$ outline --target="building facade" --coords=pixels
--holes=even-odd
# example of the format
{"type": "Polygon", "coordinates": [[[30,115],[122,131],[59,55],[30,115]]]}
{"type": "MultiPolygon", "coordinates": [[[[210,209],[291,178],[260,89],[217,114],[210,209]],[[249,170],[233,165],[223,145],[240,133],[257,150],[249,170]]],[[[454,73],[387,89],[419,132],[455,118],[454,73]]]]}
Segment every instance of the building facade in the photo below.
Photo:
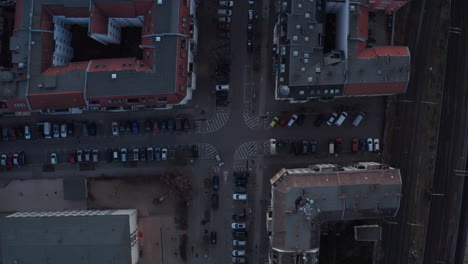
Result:
{"type": "MultiPolygon", "coordinates": [[[[291,102],[305,102],[311,99],[331,99],[336,97],[382,95],[404,93],[408,85],[410,74],[410,57],[409,48],[400,46],[374,46],[368,38],[368,28],[369,10],[394,10],[389,6],[385,7],[382,2],[376,0],[372,3],[367,0],[352,1],[346,0],[318,0],[314,1],[292,0],[279,0],[279,7],[280,11],[274,30],[274,51],[275,94],[276,100],[287,100],[291,102]]],[[[399,8],[404,1],[394,1],[400,3],[399,8]]]]}
{"type": "Polygon", "coordinates": [[[91,1],[79,0],[71,2],[63,0],[38,0],[32,1],[18,0],[16,6],[15,25],[10,42],[10,49],[12,53],[12,68],[0,78],[0,113],[9,113],[31,111],[54,112],[79,112],[83,110],[130,110],[144,108],[159,109],[187,103],[196,87],[195,62],[198,33],[195,2],[191,0],[161,1],[143,0],[108,1],[102,0],[91,1]]]}
{"type": "Polygon", "coordinates": [[[398,212],[401,195],[402,182],[399,170],[379,163],[371,162],[360,162],[350,166],[344,167],[332,164],[317,164],[308,168],[282,169],[270,180],[271,188],[271,200],[267,215],[267,228],[270,244],[270,263],[285,264],[304,264],[317,263],[320,243],[320,230],[321,224],[330,221],[344,221],[349,220],[394,217],[398,212]]]}
{"type": "Polygon", "coordinates": [[[84,263],[95,264],[109,263],[122,264],[137,264],[139,260],[137,213],[136,209],[120,209],[116,210],[72,210],[52,212],[48,211],[17,212],[0,219],[2,262],[7,263],[44,264],[61,264],[65,263],[72,264],[84,263]]]}

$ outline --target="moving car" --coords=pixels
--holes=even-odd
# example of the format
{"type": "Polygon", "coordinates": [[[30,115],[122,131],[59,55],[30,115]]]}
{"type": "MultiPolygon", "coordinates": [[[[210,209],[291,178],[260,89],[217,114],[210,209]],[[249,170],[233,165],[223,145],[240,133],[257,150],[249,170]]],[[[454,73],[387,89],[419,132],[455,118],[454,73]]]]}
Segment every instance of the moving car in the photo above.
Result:
{"type": "Polygon", "coordinates": [[[247,194],[233,194],[233,200],[246,200],[247,198],[247,194]]]}
{"type": "Polygon", "coordinates": [[[217,243],[217,232],[212,231],[210,235],[210,243],[213,245],[217,243]]]}
{"type": "Polygon", "coordinates": [[[215,175],[214,177],[213,175],[212,184],[213,190],[215,191],[219,190],[219,176],[215,175]]]}
{"type": "Polygon", "coordinates": [[[224,163],[221,158],[219,154],[217,154],[216,156],[215,154],[215,159],[218,164],[219,168],[220,167],[224,165],[224,163]]]}

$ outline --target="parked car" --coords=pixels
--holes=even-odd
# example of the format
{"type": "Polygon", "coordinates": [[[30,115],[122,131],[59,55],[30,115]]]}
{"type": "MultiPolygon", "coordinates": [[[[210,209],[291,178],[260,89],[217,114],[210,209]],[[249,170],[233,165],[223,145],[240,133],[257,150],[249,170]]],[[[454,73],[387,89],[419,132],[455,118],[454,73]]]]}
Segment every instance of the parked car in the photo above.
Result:
{"type": "Polygon", "coordinates": [[[168,151],[167,148],[163,148],[161,152],[161,159],[163,160],[167,160],[167,155],[168,151]]]}
{"type": "Polygon", "coordinates": [[[361,151],[366,151],[367,149],[367,144],[366,139],[360,139],[359,142],[359,146],[361,151]]]}
{"type": "Polygon", "coordinates": [[[326,123],[327,125],[331,126],[338,116],[339,115],[335,112],[333,113],[332,114],[326,123]]]}
{"type": "Polygon", "coordinates": [[[154,151],[152,147],[148,147],[146,151],[147,156],[147,160],[149,161],[153,161],[154,159],[154,151]]]}
{"type": "Polygon", "coordinates": [[[7,159],[6,161],[7,167],[12,168],[13,166],[13,155],[12,153],[8,153],[7,155],[7,159]]]}
{"type": "Polygon", "coordinates": [[[367,141],[368,151],[372,152],[373,150],[373,140],[372,138],[368,138],[367,141]]]}
{"type": "Polygon", "coordinates": [[[19,165],[18,158],[19,160],[19,153],[16,153],[16,151],[13,155],[13,164],[17,166],[19,165]]]}
{"type": "Polygon", "coordinates": [[[269,141],[270,145],[269,143],[270,147],[270,154],[272,155],[276,155],[276,139],[270,139],[269,141]]]}
{"type": "Polygon", "coordinates": [[[246,238],[247,236],[247,232],[245,231],[240,231],[236,230],[232,232],[233,237],[236,238],[246,238]]]}
{"type": "Polygon", "coordinates": [[[69,157],[68,161],[72,164],[75,164],[77,161],[77,151],[75,150],[71,150],[69,153],[69,157]]]}
{"type": "Polygon", "coordinates": [[[359,148],[359,142],[357,138],[353,138],[352,141],[352,152],[358,152],[359,148]]]}
{"type": "Polygon", "coordinates": [[[316,153],[318,150],[318,142],[315,140],[311,140],[310,143],[311,149],[310,147],[310,152],[312,153],[316,153]]]}
{"type": "Polygon", "coordinates": [[[139,159],[139,150],[138,148],[134,148],[133,151],[133,159],[134,161],[138,161],[139,159]]]}
{"type": "Polygon", "coordinates": [[[170,149],[168,152],[168,158],[171,159],[175,159],[175,150],[174,149],[170,149]]]}
{"type": "Polygon", "coordinates": [[[125,148],[121,148],[120,153],[121,160],[122,162],[126,162],[127,160],[127,149],[125,148]]]}
{"type": "Polygon", "coordinates": [[[232,257],[232,263],[244,263],[246,262],[244,257],[232,257]]]}
{"type": "Polygon", "coordinates": [[[247,194],[233,194],[233,200],[247,200],[247,194]]]}
{"type": "MultiPolygon", "coordinates": [[[[5,141],[9,141],[8,128],[3,128],[2,131],[2,140],[5,141]]],[[[49,137],[50,139],[50,134],[49,137]]]]}
{"type": "Polygon", "coordinates": [[[246,228],[246,224],[244,223],[232,223],[231,227],[233,228],[231,229],[244,229],[246,228]]]}
{"type": "Polygon", "coordinates": [[[216,154],[215,157],[216,162],[217,162],[219,167],[223,166],[224,164],[224,163],[221,158],[219,154],[216,154]]]}
{"type": "Polygon", "coordinates": [[[335,122],[334,124],[337,126],[341,126],[343,122],[344,122],[348,115],[347,112],[342,112],[338,118],[335,122]]]}
{"type": "Polygon", "coordinates": [[[88,128],[88,132],[90,136],[96,136],[97,130],[97,128],[96,123],[93,122],[89,124],[88,128]]]}
{"type": "Polygon", "coordinates": [[[83,152],[80,148],[80,150],[77,150],[76,154],[77,162],[83,162],[83,152]]]}
{"type": "Polygon", "coordinates": [[[160,132],[159,123],[158,121],[153,121],[153,131],[154,133],[158,133],[160,132]]]}
{"type": "Polygon", "coordinates": [[[232,252],[233,256],[245,256],[245,251],[243,250],[233,250],[232,252]]]}
{"type": "Polygon", "coordinates": [[[223,23],[219,23],[217,26],[217,29],[228,31],[230,30],[230,24],[223,23]]]}
{"type": "Polygon", "coordinates": [[[325,122],[325,115],[323,114],[319,114],[314,122],[314,124],[317,128],[318,127],[323,123],[324,120],[325,122]]]}
{"type": "Polygon", "coordinates": [[[225,23],[229,23],[231,22],[231,18],[229,17],[219,17],[218,20],[218,22],[225,23]]]}
{"type": "Polygon", "coordinates": [[[24,151],[21,151],[19,154],[19,165],[22,166],[26,164],[26,155],[24,151]]]}
{"type": "Polygon", "coordinates": [[[50,158],[51,164],[53,165],[57,164],[57,154],[55,153],[51,153],[50,158]]]}
{"type": "Polygon", "coordinates": [[[198,158],[199,156],[199,149],[197,145],[193,145],[191,149],[192,153],[192,158],[198,158]]]}
{"type": "Polygon", "coordinates": [[[237,214],[233,214],[232,219],[235,221],[245,221],[246,217],[246,214],[244,213],[241,213],[237,214]]]}
{"type": "Polygon", "coordinates": [[[1,154],[1,166],[6,166],[7,165],[6,160],[7,162],[7,155],[5,154],[1,154]]]}
{"type": "Polygon", "coordinates": [[[97,149],[93,149],[92,153],[93,157],[93,162],[97,163],[98,161],[99,163],[99,151],[97,149]]]}
{"type": "Polygon", "coordinates": [[[117,136],[119,135],[119,126],[117,122],[112,122],[112,135],[117,136]]]}
{"type": "Polygon", "coordinates": [[[31,139],[30,126],[28,125],[27,124],[24,128],[24,138],[28,140],[31,139]]]}
{"type": "Polygon", "coordinates": [[[141,148],[140,151],[140,160],[142,161],[146,161],[146,150],[145,148],[141,148]]]}
{"type": "Polygon", "coordinates": [[[74,131],[74,127],[73,122],[69,122],[67,125],[67,132],[68,136],[73,136],[74,131]]]}
{"type": "Polygon", "coordinates": [[[133,121],[132,126],[132,134],[136,135],[139,134],[139,125],[137,121],[133,121]]]}
{"type": "Polygon", "coordinates": [[[308,146],[308,142],[307,140],[303,140],[302,143],[302,154],[307,154],[308,152],[308,148],[309,150],[308,146]]]}
{"type": "Polygon", "coordinates": [[[249,11],[248,9],[248,23],[252,23],[253,22],[255,17],[254,16],[254,12],[251,8],[249,11]]]}
{"type": "Polygon", "coordinates": [[[365,115],[365,113],[364,112],[360,112],[355,118],[352,123],[353,126],[355,127],[359,126],[359,125],[362,121],[365,115]]]}
{"type": "Polygon", "coordinates": [[[60,131],[59,131],[60,129],[58,124],[53,124],[53,137],[55,138],[59,138],[60,136],[60,131]]]}
{"type": "Polygon", "coordinates": [[[234,193],[239,193],[243,194],[247,192],[247,188],[246,187],[238,186],[234,186],[234,193]]]}
{"type": "Polygon", "coordinates": [[[233,240],[233,246],[246,246],[246,241],[242,240],[233,240]]]}
{"type": "Polygon", "coordinates": [[[335,141],[334,139],[330,139],[329,142],[329,154],[332,155],[335,153],[335,141]]]}
{"type": "Polygon", "coordinates": [[[167,120],[162,120],[161,123],[161,132],[167,132],[167,120]]]}
{"type": "Polygon", "coordinates": [[[234,5],[234,1],[219,1],[219,5],[221,6],[228,7],[233,7],[234,5]]]}
{"type": "Polygon", "coordinates": [[[151,133],[152,129],[151,125],[152,125],[151,121],[150,120],[146,120],[145,123],[145,132],[147,133],[151,133]]]}
{"type": "Polygon", "coordinates": [[[132,123],[131,121],[127,121],[125,124],[125,131],[128,135],[129,134],[132,132],[132,123]]]}
{"type": "Polygon", "coordinates": [[[232,15],[232,11],[227,9],[219,9],[218,11],[218,15],[223,16],[230,16],[232,15]]]}
{"type": "Polygon", "coordinates": [[[250,52],[254,51],[253,50],[253,41],[252,39],[248,39],[247,42],[247,50],[250,52]]]}
{"type": "Polygon", "coordinates": [[[379,139],[375,138],[377,139],[374,139],[373,144],[374,142],[374,150],[375,152],[379,152],[380,150],[380,148],[379,139]]]}
{"type": "Polygon", "coordinates": [[[275,116],[276,117],[273,117],[272,121],[270,123],[270,127],[272,127],[272,128],[276,126],[279,121],[279,118],[275,116]]]}
{"type": "Polygon", "coordinates": [[[175,131],[175,123],[173,119],[169,119],[168,122],[168,130],[170,133],[174,133],[175,131]]]}
{"type": "Polygon", "coordinates": [[[298,118],[295,123],[299,126],[302,126],[304,124],[305,120],[305,115],[298,115],[298,118]]]}
{"type": "Polygon", "coordinates": [[[64,138],[67,137],[67,124],[65,123],[63,124],[61,124],[60,127],[60,136],[64,138]]]}
{"type": "Polygon", "coordinates": [[[212,186],[214,191],[218,191],[219,189],[219,176],[215,175],[216,176],[213,176],[212,182],[212,186]]]}
{"type": "Polygon", "coordinates": [[[293,114],[287,125],[289,126],[287,127],[292,127],[292,126],[298,118],[298,115],[294,114],[293,114]]]}
{"type": "Polygon", "coordinates": [[[119,152],[118,150],[113,150],[112,153],[112,160],[110,161],[114,162],[118,162],[120,161],[120,157],[119,152]]]}
{"type": "Polygon", "coordinates": [[[338,154],[341,152],[341,148],[342,138],[336,138],[335,141],[335,153],[338,154]]]}
{"type": "Polygon", "coordinates": [[[212,194],[212,209],[214,210],[218,209],[218,194],[212,194]]]}
{"type": "Polygon", "coordinates": [[[183,122],[183,131],[185,132],[189,132],[190,128],[190,121],[188,119],[184,119],[183,122]]]}
{"type": "Polygon", "coordinates": [[[225,90],[229,90],[230,86],[226,84],[222,85],[218,84],[215,88],[217,88],[214,90],[218,91],[225,90]]]}
{"type": "Polygon", "coordinates": [[[210,242],[213,246],[214,245],[217,243],[217,232],[212,231],[210,235],[210,242]]]}

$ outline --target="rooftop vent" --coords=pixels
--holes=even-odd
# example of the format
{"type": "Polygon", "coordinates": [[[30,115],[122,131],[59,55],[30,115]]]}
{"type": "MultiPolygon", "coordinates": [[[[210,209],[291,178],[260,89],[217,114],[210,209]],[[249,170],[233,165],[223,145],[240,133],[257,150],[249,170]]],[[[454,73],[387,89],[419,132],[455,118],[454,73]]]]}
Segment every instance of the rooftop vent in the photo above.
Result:
{"type": "Polygon", "coordinates": [[[299,52],[297,51],[293,51],[293,56],[298,56],[299,54],[299,52]]]}
{"type": "Polygon", "coordinates": [[[318,75],[321,71],[321,68],[319,67],[316,68],[316,72],[318,75]]]}
{"type": "Polygon", "coordinates": [[[350,6],[350,11],[353,12],[355,11],[355,6],[351,5],[350,6]]]}
{"type": "Polygon", "coordinates": [[[310,18],[310,13],[306,12],[308,13],[305,13],[305,18],[308,19],[310,18]]]}
{"type": "Polygon", "coordinates": [[[157,37],[156,36],[155,41],[160,42],[161,41],[161,37],[157,37]]]}
{"type": "Polygon", "coordinates": [[[111,75],[112,80],[113,79],[117,79],[117,75],[118,74],[114,73],[112,74],[111,75]]]}
{"type": "Polygon", "coordinates": [[[298,23],[296,26],[296,29],[300,29],[301,27],[298,23]]]}
{"type": "Polygon", "coordinates": [[[303,72],[305,72],[306,68],[304,67],[302,67],[301,70],[303,72]]]}
{"type": "Polygon", "coordinates": [[[300,90],[299,93],[300,95],[304,95],[305,94],[304,90],[300,90]]]}
{"type": "Polygon", "coordinates": [[[311,23],[309,26],[310,31],[311,30],[315,29],[314,28],[314,27],[311,23]]]}
{"type": "Polygon", "coordinates": [[[298,36],[293,36],[293,41],[298,41],[298,36]]]}
{"type": "Polygon", "coordinates": [[[300,2],[298,5],[298,8],[302,8],[302,4],[300,2]]]}
{"type": "Polygon", "coordinates": [[[308,63],[309,61],[306,57],[303,61],[304,63],[308,63]]]}
{"type": "Polygon", "coordinates": [[[313,77],[308,77],[307,81],[310,83],[313,83],[313,77]]]}
{"type": "Polygon", "coordinates": [[[304,37],[304,41],[308,42],[309,41],[309,37],[304,37]]]}
{"type": "Polygon", "coordinates": [[[382,75],[382,71],[381,70],[377,70],[377,74],[380,75],[382,75]]]}
{"type": "Polygon", "coordinates": [[[304,54],[304,58],[309,58],[309,53],[305,52],[304,54]]]}

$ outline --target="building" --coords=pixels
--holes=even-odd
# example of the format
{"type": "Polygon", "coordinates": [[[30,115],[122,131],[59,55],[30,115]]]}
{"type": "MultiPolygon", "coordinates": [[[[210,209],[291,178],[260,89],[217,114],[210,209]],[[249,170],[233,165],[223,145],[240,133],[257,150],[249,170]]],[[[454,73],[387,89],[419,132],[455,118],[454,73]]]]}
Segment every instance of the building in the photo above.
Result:
{"type": "Polygon", "coordinates": [[[405,93],[410,77],[410,54],[408,47],[394,46],[374,46],[368,38],[368,27],[369,11],[376,10],[390,10],[394,12],[407,1],[378,1],[360,0],[356,1],[342,0],[279,0],[280,11],[274,31],[274,48],[275,96],[277,100],[288,100],[292,102],[305,102],[311,99],[331,99],[336,97],[382,95],[405,93]]]}
{"type": "Polygon", "coordinates": [[[267,228],[270,244],[270,263],[284,264],[317,263],[320,243],[320,230],[321,224],[330,221],[338,221],[390,217],[395,216],[398,212],[401,195],[402,182],[399,170],[374,162],[360,162],[347,167],[330,164],[323,164],[313,165],[308,168],[282,169],[270,180],[271,186],[271,198],[270,205],[267,215],[267,228]]]}
{"type": "Polygon", "coordinates": [[[198,32],[195,13],[195,4],[193,0],[162,1],[146,0],[73,0],[37,0],[33,1],[17,0],[14,29],[10,39],[11,67],[0,75],[0,113],[9,113],[31,111],[54,112],[79,112],[84,109],[99,110],[128,110],[144,108],[169,108],[173,105],[185,104],[191,99],[192,93],[196,88],[196,80],[194,58],[196,52],[198,32]]]}
{"type": "Polygon", "coordinates": [[[45,264],[76,264],[80,263],[95,264],[109,263],[118,264],[136,264],[139,260],[139,251],[137,231],[137,209],[123,209],[121,210],[73,210],[53,212],[42,212],[38,211],[14,213],[5,217],[0,220],[1,250],[2,263],[45,264]]]}

